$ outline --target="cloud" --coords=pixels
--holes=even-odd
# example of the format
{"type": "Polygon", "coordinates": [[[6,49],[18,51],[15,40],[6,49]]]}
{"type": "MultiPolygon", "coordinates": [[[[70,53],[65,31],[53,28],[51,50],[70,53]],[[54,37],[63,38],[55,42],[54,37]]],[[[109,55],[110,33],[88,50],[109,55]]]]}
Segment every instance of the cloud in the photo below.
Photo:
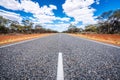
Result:
{"type": "Polygon", "coordinates": [[[22,10],[22,8],[19,2],[17,1],[19,0],[10,0],[8,1],[4,0],[0,0],[0,6],[2,6],[8,9],[15,10],[22,10]]]}
{"type": "Polygon", "coordinates": [[[96,0],[96,4],[100,4],[100,0],[96,0]]]}
{"type": "Polygon", "coordinates": [[[44,15],[42,14],[47,15],[54,15],[53,10],[56,10],[58,8],[56,6],[52,5],[47,6],[45,5],[41,7],[40,6],[37,2],[34,2],[30,0],[23,0],[22,2],[21,0],[21,5],[24,11],[27,12],[34,13],[32,14],[39,15],[41,14],[44,15]]]}
{"type": "Polygon", "coordinates": [[[83,25],[88,24],[92,24],[96,23],[95,19],[94,18],[94,13],[95,9],[90,6],[91,5],[94,3],[94,0],[66,0],[64,4],[62,5],[64,12],[67,16],[72,17],[75,19],[75,23],[83,22],[82,23],[83,25]]]}
{"type": "Polygon", "coordinates": [[[48,15],[54,15],[53,10],[56,10],[57,8],[57,7],[53,5],[49,5],[49,6],[48,8],[45,4],[45,6],[41,7],[41,12],[42,10],[43,14],[48,15]]]}
{"type": "Polygon", "coordinates": [[[0,9],[0,16],[2,16],[7,19],[15,21],[21,22],[22,18],[20,15],[21,14],[17,14],[12,12],[8,12],[0,9]]]}
{"type": "Polygon", "coordinates": [[[53,11],[54,10],[58,9],[57,8],[55,5],[51,5],[51,4],[48,6],[45,5],[40,7],[40,5],[36,2],[34,2],[30,0],[23,0],[22,2],[21,0],[21,5],[26,13],[27,12],[34,14],[33,15],[33,17],[37,20],[33,20],[36,22],[43,23],[52,23],[55,18],[53,11]],[[30,5],[32,6],[29,6],[30,5]]]}
{"type": "Polygon", "coordinates": [[[0,2],[0,6],[1,6],[8,9],[15,10],[20,10],[34,14],[44,14],[49,15],[53,15],[55,14],[51,11],[58,9],[57,8],[55,5],[51,5],[47,6],[45,5],[41,7],[40,6],[38,2],[34,2],[31,0],[20,0],[22,2],[19,2],[19,0],[9,0],[10,1],[1,0],[0,2]]]}
{"type": "Polygon", "coordinates": [[[15,10],[20,10],[26,12],[32,13],[35,18],[40,20],[37,20],[43,23],[49,22],[53,22],[51,21],[55,19],[55,17],[53,11],[54,10],[58,9],[57,8],[56,6],[52,5],[47,6],[45,5],[41,7],[40,6],[38,3],[39,2],[34,2],[31,0],[21,0],[21,2],[20,2],[17,0],[8,0],[10,1],[1,0],[0,2],[0,6],[2,6],[8,9],[15,10]]]}
{"type": "Polygon", "coordinates": [[[42,14],[44,15],[34,15],[35,19],[36,17],[37,22],[42,23],[52,23],[55,17],[56,16],[50,16],[46,15],[42,14]]]}
{"type": "Polygon", "coordinates": [[[43,15],[34,15],[35,18],[31,19],[34,20],[34,21],[37,20],[36,22],[42,23],[43,25],[44,23],[54,23],[55,20],[59,20],[59,21],[66,21],[66,22],[69,22],[70,21],[70,18],[67,18],[67,17],[62,17],[62,18],[61,17],[57,17],[52,15],[44,15],[44,14],[43,15]],[[36,18],[36,19],[35,19],[36,18]]]}
{"type": "Polygon", "coordinates": [[[58,24],[43,24],[44,27],[50,29],[56,30],[60,32],[64,31],[68,29],[69,23],[60,23],[58,24]]]}
{"type": "MultiPolygon", "coordinates": [[[[31,0],[8,0],[10,1],[1,0],[0,2],[0,6],[4,7],[4,8],[12,10],[16,10],[23,11],[27,13],[31,13],[34,15],[29,18],[26,16],[26,18],[31,20],[32,21],[37,24],[37,23],[44,24],[45,26],[50,28],[51,27],[55,29],[53,30],[57,30],[61,31],[67,28],[64,26],[68,26],[67,25],[62,22],[66,22],[69,22],[70,20],[70,18],[68,17],[56,17],[53,11],[53,10],[57,10],[57,7],[55,5],[49,4],[51,5],[47,5],[39,6],[41,5],[37,2],[35,2],[31,0]],[[60,22],[61,22],[63,23],[59,24],[55,24],[54,21],[57,20],[60,22]],[[54,26],[53,24],[54,22],[54,26]]],[[[16,13],[6,11],[2,11],[1,10],[0,15],[3,16],[8,19],[19,21],[19,22],[23,19],[25,19],[25,17],[23,17],[16,13]]]]}
{"type": "Polygon", "coordinates": [[[56,20],[65,21],[68,21],[66,22],[70,21],[70,18],[66,17],[60,18],[62,17],[56,17],[55,21],[56,20]]]}
{"type": "Polygon", "coordinates": [[[40,7],[38,3],[36,2],[34,2],[30,0],[22,0],[20,6],[21,4],[22,10],[24,10],[26,12],[34,13],[35,14],[39,14],[40,12],[40,7]]]}

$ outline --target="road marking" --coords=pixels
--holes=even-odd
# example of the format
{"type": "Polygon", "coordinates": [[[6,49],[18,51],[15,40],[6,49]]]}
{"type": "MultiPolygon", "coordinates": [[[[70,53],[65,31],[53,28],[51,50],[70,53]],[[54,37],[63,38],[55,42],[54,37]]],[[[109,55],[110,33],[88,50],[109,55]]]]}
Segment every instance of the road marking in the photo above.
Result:
{"type": "Polygon", "coordinates": [[[57,74],[57,80],[64,80],[64,76],[63,65],[63,61],[62,54],[63,53],[59,52],[58,57],[58,61],[57,74]]]}

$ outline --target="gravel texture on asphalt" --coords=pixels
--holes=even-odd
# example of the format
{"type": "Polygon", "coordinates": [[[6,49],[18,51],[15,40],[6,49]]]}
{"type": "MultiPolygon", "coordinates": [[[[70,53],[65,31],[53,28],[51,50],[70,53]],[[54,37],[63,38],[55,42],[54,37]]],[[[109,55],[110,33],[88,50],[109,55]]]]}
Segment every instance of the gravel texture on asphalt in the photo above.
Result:
{"type": "Polygon", "coordinates": [[[63,58],[64,72],[65,80],[120,80],[120,48],[117,48],[93,42],[88,40],[84,40],[84,39],[71,36],[67,35],[65,35],[61,34],[60,43],[60,51],[64,52],[63,53],[63,58]]]}
{"type": "Polygon", "coordinates": [[[52,35],[54,36],[50,36],[34,40],[35,41],[24,42],[26,43],[18,44],[16,45],[3,48],[0,48],[0,80],[56,80],[57,68],[58,49],[58,39],[57,35],[52,35]]]}
{"type": "Polygon", "coordinates": [[[64,80],[120,80],[120,48],[116,48],[114,47],[108,46],[94,42],[87,40],[88,39],[85,40],[81,38],[75,37],[65,34],[60,33],[50,36],[41,38],[31,41],[19,44],[14,45],[7,47],[0,48],[0,80],[56,80],[57,72],[57,67],[58,53],[61,52],[63,53],[63,58],[64,76],[64,80]]]}

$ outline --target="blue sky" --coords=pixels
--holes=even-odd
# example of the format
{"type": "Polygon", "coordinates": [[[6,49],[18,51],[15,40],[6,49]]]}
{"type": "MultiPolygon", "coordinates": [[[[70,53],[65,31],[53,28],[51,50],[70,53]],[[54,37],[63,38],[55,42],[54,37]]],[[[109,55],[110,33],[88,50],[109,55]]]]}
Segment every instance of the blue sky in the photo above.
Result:
{"type": "Polygon", "coordinates": [[[84,28],[84,26],[91,24],[97,24],[97,19],[95,18],[101,14],[106,11],[120,9],[120,0],[1,0],[0,3],[0,16],[2,16],[8,19],[14,20],[20,22],[20,24],[23,19],[28,19],[34,23],[35,24],[41,24],[43,27],[48,28],[59,31],[63,31],[66,30],[71,23],[77,26],[78,27],[84,28]]]}

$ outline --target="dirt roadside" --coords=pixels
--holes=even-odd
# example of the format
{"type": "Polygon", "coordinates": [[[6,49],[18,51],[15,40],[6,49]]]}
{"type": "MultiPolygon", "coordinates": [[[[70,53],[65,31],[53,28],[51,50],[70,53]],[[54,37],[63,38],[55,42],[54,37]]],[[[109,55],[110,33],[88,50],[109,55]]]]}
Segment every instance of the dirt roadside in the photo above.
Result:
{"type": "Polygon", "coordinates": [[[120,46],[120,35],[118,34],[70,34],[68,35],[76,36],[89,39],[97,41],[106,43],[111,44],[118,46],[120,46]]]}
{"type": "Polygon", "coordinates": [[[22,41],[31,39],[41,37],[47,36],[55,34],[56,33],[47,33],[43,34],[10,34],[4,35],[0,35],[0,46],[8,44],[22,41]]]}

